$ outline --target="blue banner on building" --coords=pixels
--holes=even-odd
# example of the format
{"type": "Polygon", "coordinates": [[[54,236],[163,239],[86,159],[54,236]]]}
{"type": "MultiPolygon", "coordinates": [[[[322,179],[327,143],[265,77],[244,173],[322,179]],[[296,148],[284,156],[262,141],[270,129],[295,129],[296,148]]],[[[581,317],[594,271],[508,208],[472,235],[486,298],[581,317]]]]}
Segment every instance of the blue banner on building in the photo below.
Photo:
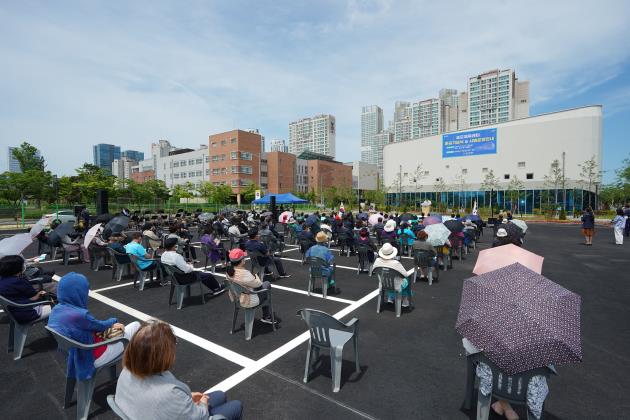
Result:
{"type": "Polygon", "coordinates": [[[468,156],[488,154],[497,154],[497,128],[486,129],[455,133],[443,134],[442,139],[442,157],[444,158],[468,156]]]}

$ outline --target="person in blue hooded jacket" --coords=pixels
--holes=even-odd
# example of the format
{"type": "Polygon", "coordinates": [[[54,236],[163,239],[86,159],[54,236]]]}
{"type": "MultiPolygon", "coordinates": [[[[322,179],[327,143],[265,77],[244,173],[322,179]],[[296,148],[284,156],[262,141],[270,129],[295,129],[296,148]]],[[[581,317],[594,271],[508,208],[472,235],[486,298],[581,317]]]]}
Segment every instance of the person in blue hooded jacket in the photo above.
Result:
{"type": "MultiPolygon", "coordinates": [[[[59,304],[54,307],[49,317],[48,326],[66,337],[85,344],[91,344],[101,341],[95,334],[111,328],[124,330],[124,336],[129,340],[141,326],[139,322],[133,322],[125,326],[112,317],[105,320],[99,320],[90,314],[87,307],[89,288],[89,283],[86,277],[79,273],[70,272],[61,278],[57,290],[57,295],[59,304]]],[[[73,377],[79,380],[85,380],[92,377],[96,367],[102,366],[122,354],[124,350],[123,344],[119,342],[114,344],[97,347],[93,350],[81,350],[74,348],[68,352],[67,369],[67,377],[73,377]]]]}

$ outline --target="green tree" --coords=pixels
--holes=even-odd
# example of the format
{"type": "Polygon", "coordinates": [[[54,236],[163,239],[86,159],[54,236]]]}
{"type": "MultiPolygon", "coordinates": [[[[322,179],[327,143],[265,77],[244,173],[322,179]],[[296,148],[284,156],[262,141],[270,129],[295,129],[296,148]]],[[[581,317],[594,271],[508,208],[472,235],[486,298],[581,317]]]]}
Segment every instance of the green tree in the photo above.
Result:
{"type": "MultiPolygon", "coordinates": [[[[499,178],[495,176],[493,171],[491,168],[486,174],[483,181],[481,185],[481,190],[486,191],[490,191],[490,204],[489,208],[493,206],[493,191],[497,192],[499,188],[499,178]]],[[[494,204],[499,204],[495,202],[494,204]]]]}
{"type": "Polygon", "coordinates": [[[511,178],[508,184],[507,189],[507,193],[510,199],[511,207],[511,211],[514,212],[515,210],[514,201],[515,196],[518,203],[520,192],[524,187],[524,184],[515,173],[511,178]]]}
{"type": "Polygon", "coordinates": [[[176,203],[179,203],[181,198],[188,199],[194,197],[194,187],[191,182],[187,182],[184,184],[179,184],[174,186],[171,190],[171,196],[176,203]]]}
{"type": "Polygon", "coordinates": [[[255,198],[255,192],[261,188],[258,185],[254,183],[249,183],[245,189],[241,191],[241,196],[242,202],[248,204],[252,202],[255,198]]]}
{"type": "Polygon", "coordinates": [[[198,189],[200,196],[205,198],[209,200],[213,197],[214,192],[216,189],[215,185],[212,182],[208,181],[204,181],[206,182],[202,182],[198,189]]]}
{"type": "Polygon", "coordinates": [[[380,188],[376,189],[378,190],[367,190],[363,192],[363,195],[367,203],[374,203],[375,205],[376,206],[380,206],[384,205],[385,201],[385,192],[380,188]]]}
{"type": "MultiPolygon", "coordinates": [[[[597,162],[594,155],[590,159],[583,162],[579,165],[581,170],[580,175],[580,179],[581,183],[588,185],[588,203],[589,207],[592,205],[591,200],[591,190],[593,183],[598,182],[601,176],[601,172],[598,167],[597,162]]],[[[627,165],[629,169],[630,165],[627,165]]]]}
{"type": "Polygon", "coordinates": [[[566,180],[563,176],[562,169],[559,160],[555,159],[550,165],[549,172],[548,174],[544,176],[545,184],[548,188],[553,188],[555,194],[554,205],[558,205],[558,189],[566,180]]]}
{"type": "Polygon", "coordinates": [[[38,156],[38,152],[37,148],[26,142],[24,142],[18,147],[13,149],[12,152],[13,156],[19,163],[21,171],[24,172],[31,170],[40,171],[44,172],[45,166],[45,162],[43,157],[38,156]]]}
{"type": "Polygon", "coordinates": [[[222,185],[217,185],[213,192],[213,194],[211,198],[213,203],[222,204],[226,204],[231,202],[234,195],[231,187],[225,184],[220,184],[222,185]]]}
{"type": "Polygon", "coordinates": [[[111,175],[103,169],[93,164],[86,163],[76,170],[78,176],[69,178],[80,193],[80,200],[76,201],[87,202],[94,202],[96,194],[99,189],[107,190],[110,193],[115,194],[115,190],[114,183],[117,178],[111,175]]]}
{"type": "Polygon", "coordinates": [[[164,181],[155,179],[146,181],[140,185],[147,191],[148,191],[153,199],[159,201],[165,201],[170,197],[170,193],[164,181]]]}

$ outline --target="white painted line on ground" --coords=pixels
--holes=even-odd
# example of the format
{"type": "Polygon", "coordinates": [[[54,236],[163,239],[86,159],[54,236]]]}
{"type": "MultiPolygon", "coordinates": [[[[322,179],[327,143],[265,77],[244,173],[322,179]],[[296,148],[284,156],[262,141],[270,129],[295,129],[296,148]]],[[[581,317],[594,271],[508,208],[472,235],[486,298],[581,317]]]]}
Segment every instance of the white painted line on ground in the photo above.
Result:
{"type": "MultiPolygon", "coordinates": [[[[207,351],[222,357],[231,362],[239,365],[243,367],[253,366],[254,360],[246,357],[224,347],[182,329],[170,323],[176,336],[193,344],[207,351]]],[[[107,297],[95,291],[90,291],[89,296],[94,299],[129,315],[135,318],[144,321],[156,318],[149,315],[107,297]]],[[[56,274],[52,279],[59,281],[60,277],[56,274]]]]}
{"type": "MultiPolygon", "coordinates": [[[[237,385],[294,349],[309,339],[310,333],[306,331],[280,347],[258,360],[252,365],[246,367],[230,377],[217,384],[205,392],[206,393],[218,390],[227,391],[237,385]]],[[[375,297],[379,295],[379,290],[376,289],[364,297],[333,315],[336,319],[340,319],[349,314],[375,297]]]]}
{"type": "MultiPolygon", "coordinates": [[[[357,267],[353,267],[338,265],[336,265],[336,268],[340,268],[352,270],[357,270],[357,267]]],[[[282,260],[284,260],[298,262],[300,262],[301,264],[302,260],[300,259],[295,259],[283,257],[279,258],[282,260]]]]}
{"type": "Polygon", "coordinates": [[[118,288],[129,286],[134,284],[133,280],[132,282],[129,282],[117,284],[112,286],[106,287],[99,289],[93,290],[93,292],[100,292],[118,288]]]}
{"type": "MultiPolygon", "coordinates": [[[[305,295],[308,295],[308,291],[304,290],[292,288],[280,285],[274,283],[272,286],[273,289],[277,289],[305,295]]],[[[328,300],[335,301],[347,304],[352,304],[356,302],[356,301],[340,298],[333,296],[328,295],[326,298],[328,300]]],[[[322,294],[312,292],[310,296],[312,296],[320,298],[324,298],[322,294]]]]}

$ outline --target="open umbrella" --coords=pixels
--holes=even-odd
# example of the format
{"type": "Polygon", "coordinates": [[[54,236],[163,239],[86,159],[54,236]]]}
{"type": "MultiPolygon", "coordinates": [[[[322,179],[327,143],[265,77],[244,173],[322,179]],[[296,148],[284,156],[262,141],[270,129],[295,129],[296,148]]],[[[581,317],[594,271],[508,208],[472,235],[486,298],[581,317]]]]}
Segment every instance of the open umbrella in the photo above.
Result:
{"type": "Polygon", "coordinates": [[[482,221],[481,217],[479,215],[471,214],[465,217],[466,220],[470,220],[474,222],[478,221],[482,221]]]}
{"type": "Polygon", "coordinates": [[[305,223],[309,226],[310,226],[317,223],[319,220],[318,216],[314,215],[316,214],[311,214],[305,219],[305,223]]]}
{"type": "Polygon", "coordinates": [[[527,231],[528,227],[525,221],[518,219],[512,219],[511,222],[512,223],[518,226],[522,231],[524,233],[527,231]]]}
{"type": "Polygon", "coordinates": [[[208,212],[204,212],[200,214],[199,213],[198,220],[203,223],[204,223],[214,218],[216,216],[212,213],[208,212]]]}
{"type": "Polygon", "coordinates": [[[0,257],[11,255],[18,255],[22,253],[33,241],[30,233],[20,233],[4,239],[0,240],[0,257]]]}
{"type": "Polygon", "coordinates": [[[473,273],[479,275],[510,265],[517,262],[535,272],[541,275],[544,257],[540,256],[513,244],[508,244],[501,246],[487,249],[480,251],[474,268],[473,273]]]}
{"type": "Polygon", "coordinates": [[[415,219],[416,216],[410,213],[405,213],[400,216],[401,221],[408,221],[412,219],[415,219]]]}
{"type": "Polygon", "coordinates": [[[442,221],[441,217],[437,216],[428,216],[423,219],[423,223],[426,227],[427,226],[435,224],[440,224],[443,222],[442,221]]]}
{"type": "Polygon", "coordinates": [[[278,219],[278,221],[282,223],[286,223],[293,215],[294,214],[290,211],[285,211],[281,213],[278,219]]]}
{"type": "Polygon", "coordinates": [[[513,243],[519,242],[523,235],[523,231],[519,226],[515,224],[510,222],[511,223],[504,223],[500,225],[500,227],[505,229],[507,233],[507,235],[511,240],[513,243]]]}
{"type": "Polygon", "coordinates": [[[444,226],[445,226],[453,233],[458,233],[463,231],[464,227],[463,223],[459,220],[452,219],[445,222],[444,221],[444,226]]]}
{"type": "Polygon", "coordinates": [[[369,216],[368,221],[369,225],[373,226],[377,224],[379,218],[383,219],[383,215],[382,215],[378,213],[374,213],[369,216]]]}
{"type": "Polygon", "coordinates": [[[466,279],[463,286],[462,295],[456,326],[456,330],[478,348],[504,372],[510,375],[549,365],[581,361],[582,357],[580,331],[580,296],[566,289],[543,276],[516,263],[478,276],[466,279]]]}
{"type": "Polygon", "coordinates": [[[47,239],[49,246],[59,246],[63,237],[73,232],[74,230],[74,222],[70,221],[59,224],[52,232],[50,232],[47,239]]]}
{"type": "Polygon", "coordinates": [[[50,217],[43,217],[31,227],[29,234],[30,234],[32,238],[36,237],[44,230],[46,226],[50,223],[51,219],[50,217]]]}
{"type": "Polygon", "coordinates": [[[87,249],[97,234],[102,225],[101,226],[101,222],[96,224],[90,228],[85,235],[84,242],[84,247],[87,249]]]}
{"type": "Polygon", "coordinates": [[[369,220],[369,215],[367,213],[363,212],[362,212],[357,215],[357,219],[365,221],[369,220]]]}
{"type": "Polygon", "coordinates": [[[105,226],[105,229],[112,233],[119,233],[126,229],[129,223],[129,217],[122,215],[113,217],[105,226]]]}
{"type": "Polygon", "coordinates": [[[272,215],[274,214],[270,211],[266,211],[262,213],[261,212],[260,216],[265,217],[267,217],[272,215]]]}
{"type": "Polygon", "coordinates": [[[425,227],[425,231],[428,235],[427,241],[434,246],[441,246],[445,244],[448,238],[452,232],[441,223],[437,224],[433,224],[425,227]]]}

